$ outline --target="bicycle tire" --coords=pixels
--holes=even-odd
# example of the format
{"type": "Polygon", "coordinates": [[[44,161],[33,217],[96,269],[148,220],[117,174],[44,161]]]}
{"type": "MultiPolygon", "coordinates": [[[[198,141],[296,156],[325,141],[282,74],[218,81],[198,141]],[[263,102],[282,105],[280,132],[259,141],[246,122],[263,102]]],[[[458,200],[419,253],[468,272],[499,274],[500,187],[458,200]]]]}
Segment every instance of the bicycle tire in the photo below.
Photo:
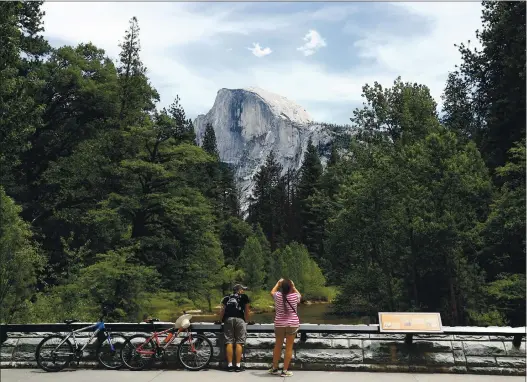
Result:
{"type": "MultiPolygon", "coordinates": [[[[134,371],[138,371],[142,370],[151,364],[154,358],[154,353],[150,356],[141,357],[142,359],[146,359],[146,361],[137,366],[131,364],[128,352],[132,352],[136,350],[136,346],[131,341],[140,338],[143,340],[139,344],[144,344],[145,343],[155,351],[155,346],[151,341],[147,342],[150,337],[141,334],[137,334],[132,336],[127,339],[124,345],[121,350],[121,358],[124,365],[130,370],[134,371]]],[[[134,354],[134,358],[136,357],[134,354]]]]}
{"type": "Polygon", "coordinates": [[[192,339],[196,339],[196,342],[199,342],[199,345],[204,347],[209,353],[204,359],[204,363],[201,365],[192,366],[184,359],[183,354],[183,350],[190,345],[185,343],[190,342],[190,337],[187,337],[182,340],[178,348],[178,359],[181,364],[188,370],[195,371],[201,370],[206,367],[207,367],[211,360],[213,355],[213,346],[210,340],[206,336],[199,334],[192,335],[192,339]]]}
{"type": "Polygon", "coordinates": [[[111,334],[112,342],[114,346],[114,350],[112,352],[109,344],[107,336],[104,341],[100,341],[96,352],[98,361],[100,366],[110,370],[116,370],[122,367],[123,363],[121,353],[128,338],[121,334],[111,334]],[[110,360],[118,360],[118,362],[112,364],[110,360]],[[110,356],[107,360],[106,354],[110,354],[110,356]],[[117,338],[123,341],[116,341],[117,338]],[[105,350],[107,346],[109,350],[105,350]]]}
{"type": "Polygon", "coordinates": [[[66,346],[71,354],[71,355],[67,357],[66,361],[62,364],[55,367],[49,367],[43,364],[42,349],[45,344],[50,341],[54,339],[59,339],[61,343],[65,338],[65,336],[57,335],[52,335],[43,339],[37,346],[35,355],[37,364],[42,370],[49,372],[57,372],[62,370],[68,366],[72,360],[74,355],[73,354],[73,347],[68,338],[61,346],[66,346]]]}

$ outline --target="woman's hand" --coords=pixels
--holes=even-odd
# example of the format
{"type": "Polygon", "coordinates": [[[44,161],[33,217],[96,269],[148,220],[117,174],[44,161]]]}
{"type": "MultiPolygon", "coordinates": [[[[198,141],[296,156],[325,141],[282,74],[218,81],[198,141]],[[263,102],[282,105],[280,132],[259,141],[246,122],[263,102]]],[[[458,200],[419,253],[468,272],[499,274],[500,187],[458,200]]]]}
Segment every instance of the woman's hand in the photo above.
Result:
{"type": "Polygon", "coordinates": [[[281,285],[282,280],[283,281],[282,277],[281,279],[277,281],[277,282],[271,291],[271,295],[273,295],[273,297],[276,292],[277,292],[281,285]]]}

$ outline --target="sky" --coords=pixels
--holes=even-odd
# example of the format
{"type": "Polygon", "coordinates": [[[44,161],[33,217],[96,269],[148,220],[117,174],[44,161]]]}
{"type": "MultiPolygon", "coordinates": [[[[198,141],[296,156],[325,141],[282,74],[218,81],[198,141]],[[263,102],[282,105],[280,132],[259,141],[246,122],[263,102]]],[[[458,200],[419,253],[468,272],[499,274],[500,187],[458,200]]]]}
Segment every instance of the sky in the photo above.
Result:
{"type": "Polygon", "coordinates": [[[475,31],[481,28],[481,2],[475,2],[266,2],[193,2],[44,2],[45,35],[53,46],[73,45],[83,42],[92,42],[115,60],[130,18],[137,17],[140,27],[141,57],[152,83],[161,95],[160,107],[168,106],[178,94],[188,116],[193,118],[210,110],[219,88],[235,89],[256,86],[288,98],[304,107],[316,121],[343,124],[348,123],[354,109],[362,104],[362,86],[376,82],[389,87],[399,75],[405,81],[428,85],[440,109],[442,94],[447,76],[460,62],[460,56],[454,44],[469,41],[475,46],[475,31]]]}

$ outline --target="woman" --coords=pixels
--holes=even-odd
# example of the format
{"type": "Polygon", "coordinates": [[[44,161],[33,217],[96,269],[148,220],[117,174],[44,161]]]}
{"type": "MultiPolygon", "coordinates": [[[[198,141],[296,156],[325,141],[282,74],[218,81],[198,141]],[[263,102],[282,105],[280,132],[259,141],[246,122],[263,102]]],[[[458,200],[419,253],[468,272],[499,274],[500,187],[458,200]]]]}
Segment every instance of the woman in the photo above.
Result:
{"type": "Polygon", "coordinates": [[[283,377],[289,377],[294,374],[288,369],[292,356],[294,340],[299,328],[299,318],[297,312],[297,307],[301,299],[301,295],[295,287],[293,281],[286,279],[280,279],[276,284],[271,291],[271,295],[273,296],[275,305],[275,333],[276,341],[273,353],[273,363],[272,368],[268,370],[268,373],[278,375],[279,373],[278,366],[281,355],[282,347],[285,337],[286,343],[286,348],[284,358],[284,363],[282,371],[280,375],[283,377]]]}

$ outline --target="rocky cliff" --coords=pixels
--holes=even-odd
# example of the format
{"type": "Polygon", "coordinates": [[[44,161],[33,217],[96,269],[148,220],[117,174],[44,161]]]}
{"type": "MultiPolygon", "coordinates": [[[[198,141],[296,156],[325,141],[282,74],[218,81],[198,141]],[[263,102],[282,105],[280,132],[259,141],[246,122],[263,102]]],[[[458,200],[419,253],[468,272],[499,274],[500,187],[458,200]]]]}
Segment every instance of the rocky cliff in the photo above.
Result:
{"type": "Polygon", "coordinates": [[[283,167],[284,173],[288,168],[296,169],[300,167],[310,136],[314,145],[319,147],[322,155],[322,161],[326,162],[330,146],[335,134],[333,130],[324,125],[314,123],[308,112],[300,106],[284,97],[256,88],[245,89],[222,89],[218,91],[213,107],[206,115],[199,115],[194,122],[198,144],[201,144],[207,123],[211,123],[215,132],[221,160],[230,164],[235,168],[237,181],[240,188],[242,210],[248,207],[247,198],[251,193],[254,184],[252,180],[254,175],[264,163],[267,156],[273,150],[283,167]]]}

